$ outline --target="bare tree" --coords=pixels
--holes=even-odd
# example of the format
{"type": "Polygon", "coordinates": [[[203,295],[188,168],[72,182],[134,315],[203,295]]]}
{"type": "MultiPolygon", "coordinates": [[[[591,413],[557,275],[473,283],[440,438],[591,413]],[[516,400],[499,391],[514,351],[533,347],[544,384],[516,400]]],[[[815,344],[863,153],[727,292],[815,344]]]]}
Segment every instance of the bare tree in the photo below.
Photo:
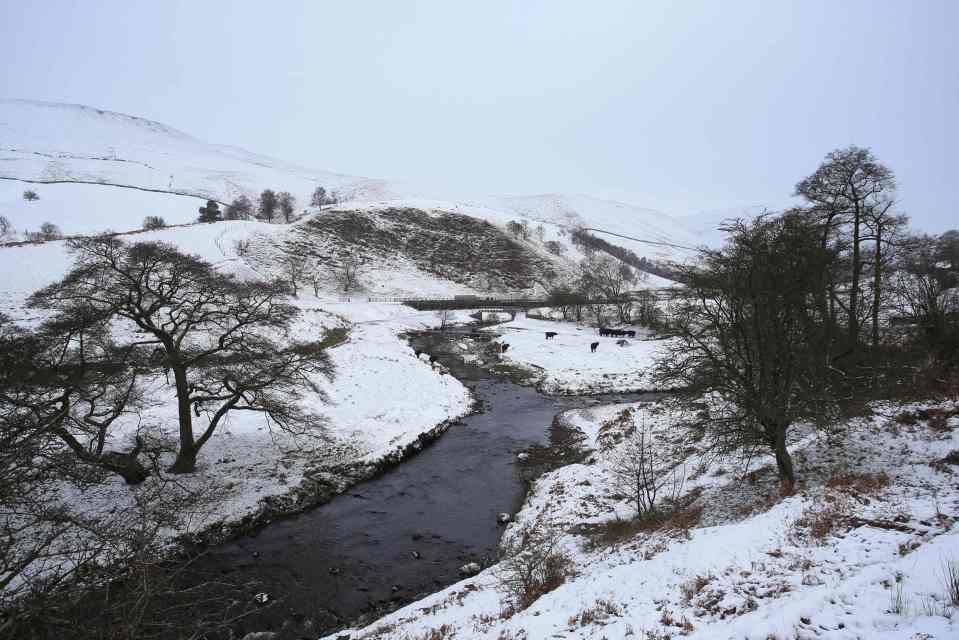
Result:
{"type": "Polygon", "coordinates": [[[342,287],[343,292],[348,292],[358,287],[359,282],[359,278],[362,272],[363,262],[362,258],[356,254],[351,253],[341,258],[336,268],[337,279],[342,287]]]}
{"type": "Polygon", "coordinates": [[[219,272],[200,258],[183,254],[172,245],[151,241],[127,246],[117,237],[99,237],[69,241],[77,262],[64,279],[32,295],[30,306],[61,311],[70,307],[92,307],[103,314],[128,319],[149,337],[140,343],[155,345],[162,354],[162,365],[173,372],[178,407],[179,449],[171,470],[176,473],[192,472],[198,453],[230,411],[259,411],[282,428],[293,431],[299,423],[306,428],[318,422],[298,413],[296,401],[305,388],[323,396],[310,379],[310,374],[332,375],[332,366],[320,343],[282,347],[270,338],[285,332],[299,312],[284,302],[289,290],[283,282],[245,282],[219,272]],[[196,434],[193,416],[206,418],[206,425],[196,434]]]}
{"type": "Polygon", "coordinates": [[[155,230],[160,229],[166,227],[165,221],[162,217],[158,216],[146,216],[143,221],[142,226],[143,230],[155,230]]]}
{"type": "Polygon", "coordinates": [[[272,222],[276,214],[276,210],[278,205],[278,199],[276,193],[270,189],[266,189],[260,194],[257,216],[260,219],[268,222],[272,222]]]}
{"type": "Polygon", "coordinates": [[[291,222],[295,208],[295,198],[288,192],[285,191],[278,194],[277,199],[279,209],[286,223],[291,222]]]}
{"type": "Polygon", "coordinates": [[[253,217],[253,205],[250,199],[246,195],[241,195],[234,199],[226,209],[224,217],[227,220],[245,220],[253,217]]]}
{"type": "Polygon", "coordinates": [[[724,249],[703,251],[702,266],[684,268],[685,291],[677,294],[676,314],[670,326],[676,337],[656,366],[659,384],[684,389],[690,394],[712,393],[723,401],[727,413],[709,419],[707,428],[719,453],[765,451],[773,452],[785,490],[795,483],[795,473],[786,443],[789,430],[796,421],[805,419],[823,422],[831,418],[836,399],[829,386],[832,373],[829,354],[822,351],[822,340],[829,318],[820,317],[815,295],[824,284],[823,271],[830,268],[831,255],[821,247],[818,230],[797,214],[735,223],[724,249]]]}
{"type": "Polygon", "coordinates": [[[941,260],[941,241],[931,236],[913,236],[904,241],[897,266],[895,291],[897,306],[900,312],[915,323],[919,329],[922,342],[941,360],[947,362],[955,357],[959,347],[959,274],[948,261],[941,260]]]}
{"type": "MultiPolygon", "coordinates": [[[[634,503],[638,518],[656,513],[658,501],[664,498],[674,501],[679,498],[685,482],[685,472],[661,446],[657,446],[657,439],[647,423],[644,416],[640,416],[639,425],[631,424],[623,439],[611,452],[608,467],[611,473],[614,486],[631,497],[634,503]]],[[[631,411],[628,417],[631,423],[634,417],[631,411]]]]}
{"type": "Polygon", "coordinates": [[[307,257],[294,249],[283,253],[279,259],[279,263],[281,267],[284,278],[288,283],[294,297],[298,297],[299,283],[304,277],[307,271],[310,267],[307,257]]]}
{"type": "MultiPolygon", "coordinates": [[[[830,153],[814,173],[797,184],[796,194],[806,199],[812,206],[811,211],[821,222],[823,248],[834,243],[838,251],[850,253],[848,302],[845,306],[849,348],[855,348],[859,341],[860,319],[859,311],[864,260],[862,253],[865,225],[869,217],[889,209],[894,198],[896,184],[893,172],[877,161],[868,149],[851,146],[830,153]]],[[[835,279],[830,277],[832,299],[836,297],[835,279]]]]}
{"type": "Polygon", "coordinates": [[[45,222],[41,225],[39,235],[40,239],[45,241],[62,239],[63,235],[59,227],[51,222],[45,222]]]}
{"type": "Polygon", "coordinates": [[[587,292],[590,297],[608,301],[616,307],[621,322],[627,323],[631,321],[632,301],[628,295],[630,287],[638,282],[639,276],[630,266],[615,259],[610,256],[593,255],[580,263],[580,276],[582,289],[587,292]]]}
{"type": "Polygon", "coordinates": [[[0,216],[0,240],[5,240],[12,239],[15,235],[15,231],[13,226],[9,219],[4,216],[0,216]]]}

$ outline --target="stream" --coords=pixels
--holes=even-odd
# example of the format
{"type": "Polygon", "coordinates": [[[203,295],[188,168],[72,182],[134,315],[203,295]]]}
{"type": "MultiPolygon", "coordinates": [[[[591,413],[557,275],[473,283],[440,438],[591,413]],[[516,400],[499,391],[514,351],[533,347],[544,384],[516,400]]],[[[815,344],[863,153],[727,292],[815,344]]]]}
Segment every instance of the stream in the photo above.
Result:
{"type": "Polygon", "coordinates": [[[468,562],[493,559],[503,528],[496,523],[499,512],[516,513],[525,498],[526,487],[516,455],[519,450],[556,444],[556,429],[550,428],[556,413],[592,404],[652,399],[656,394],[633,394],[599,397],[548,397],[439,350],[449,337],[425,333],[411,338],[415,349],[431,352],[483,402],[484,412],[463,418],[432,445],[375,479],[359,484],[325,505],[273,523],[253,535],[210,549],[199,562],[199,569],[233,581],[256,580],[256,592],[269,594],[269,603],[238,623],[240,632],[279,630],[284,624],[291,637],[319,637],[362,619],[368,622],[382,614],[460,580],[459,567],[468,562]]]}

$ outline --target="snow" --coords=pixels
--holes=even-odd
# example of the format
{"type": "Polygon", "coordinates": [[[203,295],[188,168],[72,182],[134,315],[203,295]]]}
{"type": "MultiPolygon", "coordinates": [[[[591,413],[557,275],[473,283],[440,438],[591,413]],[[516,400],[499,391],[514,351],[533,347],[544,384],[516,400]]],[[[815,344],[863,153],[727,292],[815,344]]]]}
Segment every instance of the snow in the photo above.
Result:
{"type": "Polygon", "coordinates": [[[52,181],[78,181],[119,184],[210,197],[226,202],[241,194],[252,196],[266,188],[291,192],[302,206],[307,204],[315,186],[323,185],[328,191],[337,190],[347,198],[367,199],[386,197],[389,191],[384,181],[308,169],[232,147],[208,144],[166,125],[145,119],[80,105],[0,99],[0,176],[23,180],[52,181]]]}
{"type": "Polygon", "coordinates": [[[173,193],[228,202],[239,195],[255,198],[262,190],[288,191],[296,197],[298,210],[306,208],[317,185],[338,192],[346,207],[375,209],[394,205],[456,212],[484,219],[501,226],[511,220],[527,220],[532,228],[541,223],[546,230],[545,240],[562,240],[574,261],[582,257],[569,245],[567,232],[582,225],[653,242],[648,244],[608,235],[606,239],[650,258],[687,259],[690,251],[667,245],[696,246],[698,238],[680,221],[659,211],[583,195],[488,196],[462,195],[429,198],[428,191],[396,182],[305,168],[229,146],[210,144],[158,122],[86,106],[23,100],[0,99],[0,179],[0,214],[12,219],[20,230],[32,229],[40,217],[59,225],[66,234],[109,230],[124,231],[139,227],[144,215],[162,215],[170,223],[183,223],[195,217],[198,206],[193,198],[176,199],[173,193]],[[41,200],[27,204],[17,197],[28,188],[39,192],[41,200]],[[35,182],[85,182],[89,185],[68,185],[62,190],[35,182]],[[171,192],[155,194],[122,186],[171,192]]]}
{"type": "MultiPolygon", "coordinates": [[[[594,452],[585,463],[566,466],[540,477],[503,539],[513,536],[524,523],[544,522],[562,533],[562,543],[575,563],[576,575],[522,611],[504,614],[503,594],[497,589],[497,565],[391,614],[365,628],[340,632],[329,637],[352,639],[424,637],[446,625],[446,637],[496,638],[721,638],[755,640],[803,638],[931,639],[959,637],[959,611],[948,599],[943,574],[946,563],[959,561],[959,491],[952,471],[932,464],[959,445],[959,417],[952,417],[944,430],[923,422],[913,426],[896,423],[895,415],[908,407],[874,404],[872,417],[848,421],[841,437],[829,442],[802,429],[791,446],[802,482],[796,495],[779,499],[769,458],[751,463],[750,483],[711,462],[691,476],[686,488],[702,492],[693,505],[703,508],[701,523],[688,528],[641,531],[614,544],[589,546],[582,526],[631,516],[631,508],[610,483],[608,465],[616,450],[598,446],[599,427],[621,411],[624,405],[596,407],[567,414],[563,420],[570,426],[592,425],[582,435],[594,452]],[[842,516],[905,523],[906,532],[871,526],[836,526],[821,543],[812,536],[803,518],[833,504],[842,516]],[[868,494],[822,484],[835,473],[875,474],[881,471],[889,474],[889,485],[868,494]]],[[[667,445],[678,415],[674,409],[636,403],[634,420],[645,420],[667,445]]],[[[707,461],[692,442],[678,442],[688,449],[687,470],[707,461]]],[[[955,412],[954,402],[938,406],[955,412]]]]}
{"type": "Polygon", "coordinates": [[[138,228],[146,216],[161,216],[168,225],[195,222],[199,208],[205,204],[205,199],[166,193],[157,193],[99,185],[60,183],[56,184],[30,184],[17,181],[0,180],[0,216],[6,217],[18,232],[37,231],[42,223],[50,222],[56,225],[66,234],[87,234],[111,230],[120,231],[138,228]],[[28,202],[23,200],[22,193],[28,189],[37,192],[39,200],[28,202]]]}
{"type": "Polygon", "coordinates": [[[566,394],[611,393],[655,389],[650,374],[656,355],[665,343],[661,340],[648,339],[647,331],[640,327],[622,327],[637,331],[637,338],[626,338],[628,345],[619,347],[616,342],[624,338],[600,337],[596,328],[569,322],[561,322],[533,319],[519,313],[514,321],[497,325],[493,330],[504,334],[500,341],[511,345],[501,360],[529,369],[538,379],[537,386],[546,393],[566,394]],[[545,332],[557,332],[556,336],[549,340],[545,339],[545,332]],[[595,352],[591,352],[590,344],[600,342],[595,352]]]}
{"type": "MultiPolygon", "coordinates": [[[[259,413],[232,412],[201,451],[196,472],[178,478],[187,488],[215,488],[223,494],[214,507],[190,524],[190,531],[198,531],[214,523],[232,523],[259,511],[265,498],[287,495],[308,476],[323,477],[343,489],[351,478],[349,469],[390,459],[443,422],[466,414],[473,404],[468,390],[455,378],[437,372],[429,363],[421,361],[398,333],[430,327],[437,323],[436,315],[395,304],[338,302],[339,292],[324,290],[319,298],[303,293],[293,302],[301,308],[301,316],[288,331],[286,340],[319,339],[327,329],[346,326],[350,331],[347,341],[329,350],[337,371],[334,380],[314,379],[330,398],[327,404],[310,392],[303,400],[304,409],[319,416],[325,424],[321,430],[294,436],[272,428],[259,413]]],[[[249,262],[236,255],[234,241],[253,238],[270,245],[280,244],[289,228],[265,223],[237,221],[158,230],[125,236],[128,241],[163,240],[213,263],[217,268],[251,278],[275,277],[268,266],[249,262]]],[[[0,247],[0,310],[26,325],[39,318],[22,304],[31,292],[62,277],[73,263],[65,241],[0,247]]],[[[174,439],[177,422],[174,390],[161,372],[145,378],[147,405],[140,415],[118,419],[107,449],[127,449],[139,429],[174,439]]],[[[63,491],[75,510],[90,516],[131,505],[136,491],[145,489],[155,478],[134,490],[117,478],[110,478],[107,483],[84,491],[64,484],[63,491]]],[[[398,291],[412,285],[403,278],[418,276],[399,270],[393,285],[398,291]]],[[[457,287],[433,280],[432,287],[446,296],[457,287]]],[[[172,462],[172,455],[164,455],[163,466],[172,462]]],[[[126,330],[121,322],[114,331],[121,333],[126,330]]],[[[166,531],[171,536],[185,531],[166,531]]]]}

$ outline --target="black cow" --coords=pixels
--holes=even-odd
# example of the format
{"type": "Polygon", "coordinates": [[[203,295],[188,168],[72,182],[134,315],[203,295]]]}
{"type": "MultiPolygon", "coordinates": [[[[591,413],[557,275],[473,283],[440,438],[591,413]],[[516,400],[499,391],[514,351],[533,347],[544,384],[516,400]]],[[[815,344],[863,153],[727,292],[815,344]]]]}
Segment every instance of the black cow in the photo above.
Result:
{"type": "Polygon", "coordinates": [[[637,333],[633,330],[629,330],[624,332],[627,337],[631,338],[635,338],[636,334],[637,333]]]}
{"type": "Polygon", "coordinates": [[[624,339],[619,339],[616,344],[621,347],[626,347],[629,343],[628,341],[624,339]]]}
{"type": "Polygon", "coordinates": [[[598,342],[594,342],[590,344],[590,350],[591,352],[595,352],[600,343],[598,342]]]}
{"type": "Polygon", "coordinates": [[[547,331],[549,332],[545,332],[545,336],[546,340],[549,340],[554,338],[557,334],[557,332],[547,331]]]}
{"type": "Polygon", "coordinates": [[[603,327],[599,327],[599,334],[602,338],[603,337],[610,335],[611,329],[610,329],[603,327]]]}
{"type": "Polygon", "coordinates": [[[504,353],[507,351],[510,346],[508,343],[503,343],[501,347],[501,352],[504,353]]]}

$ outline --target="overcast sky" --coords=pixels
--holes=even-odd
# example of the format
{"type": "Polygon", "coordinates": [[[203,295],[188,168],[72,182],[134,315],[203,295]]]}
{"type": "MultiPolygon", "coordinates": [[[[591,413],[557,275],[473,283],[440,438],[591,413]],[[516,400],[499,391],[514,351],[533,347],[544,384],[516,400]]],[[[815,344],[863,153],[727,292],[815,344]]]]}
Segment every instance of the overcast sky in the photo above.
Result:
{"type": "Polygon", "coordinates": [[[107,1],[0,0],[0,95],[84,104],[159,120],[210,142],[233,144],[312,167],[402,181],[435,191],[515,194],[578,191],[678,213],[787,202],[797,180],[813,171],[828,150],[850,144],[870,147],[899,177],[902,206],[918,226],[933,231],[959,225],[955,152],[959,142],[959,1],[849,1],[569,2],[343,1],[107,1]]]}

